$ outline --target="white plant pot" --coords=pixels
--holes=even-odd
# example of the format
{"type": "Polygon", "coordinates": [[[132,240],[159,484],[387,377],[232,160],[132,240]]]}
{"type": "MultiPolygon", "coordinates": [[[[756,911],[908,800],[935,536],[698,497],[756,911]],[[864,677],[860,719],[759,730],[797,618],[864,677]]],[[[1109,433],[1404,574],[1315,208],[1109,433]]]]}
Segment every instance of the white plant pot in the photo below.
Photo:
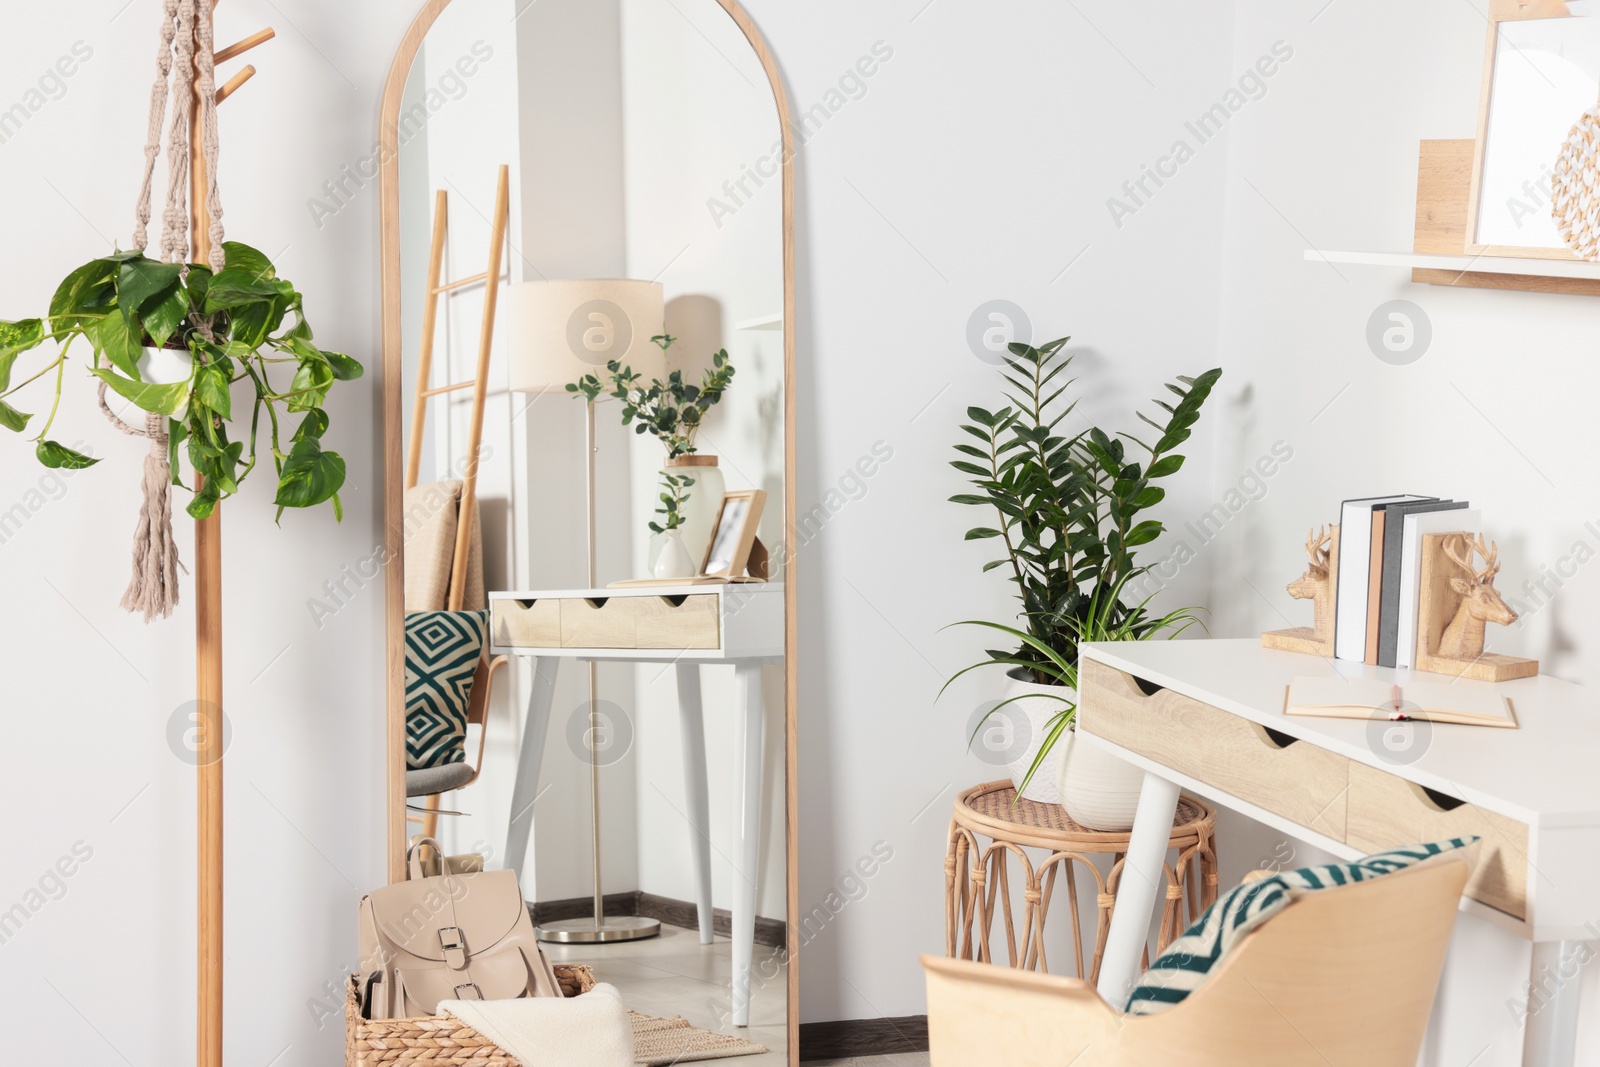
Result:
{"type": "MultiPolygon", "coordinates": [[[[1005,705],[1001,713],[1014,708],[1028,724],[1028,743],[1017,759],[1007,765],[1013,785],[1019,787],[1048,734],[1050,720],[1067,708],[1060,698],[1076,703],[1076,690],[1058,685],[1043,685],[1018,678],[1008,671],[1002,691],[1002,699],[1021,698],[1005,705]]],[[[1064,743],[1069,735],[1063,733],[1021,796],[1026,799],[1049,804],[1060,803],[1059,784],[1060,775],[1059,766],[1064,754],[1064,743]]]]}
{"type": "Polygon", "coordinates": [[[1131,831],[1143,781],[1143,771],[1094,745],[1081,742],[1073,728],[1059,738],[1057,745],[1062,754],[1059,770],[1058,790],[1060,802],[1074,821],[1089,829],[1104,831],[1131,831]]]}
{"type": "MultiPolygon", "coordinates": [[[[165,385],[189,381],[192,374],[193,357],[188,349],[151,348],[145,347],[136,365],[141,380],[147,383],[165,385]]],[[[186,419],[188,408],[187,403],[170,417],[181,422],[186,419]]],[[[132,411],[142,415],[142,411],[128,402],[128,406],[132,411]]],[[[124,422],[130,421],[124,412],[124,422]]],[[[112,394],[108,390],[108,404],[112,394]]]]}
{"type": "Polygon", "coordinates": [[[693,577],[697,568],[686,550],[678,529],[672,529],[660,535],[660,548],[653,570],[653,576],[658,579],[676,579],[693,577]]]}
{"type": "Polygon", "coordinates": [[[725,480],[717,464],[717,457],[697,453],[668,460],[662,472],[693,478],[694,484],[688,488],[686,497],[679,510],[684,520],[678,529],[685,549],[691,559],[696,572],[709,546],[714,522],[726,488],[725,480]]]}

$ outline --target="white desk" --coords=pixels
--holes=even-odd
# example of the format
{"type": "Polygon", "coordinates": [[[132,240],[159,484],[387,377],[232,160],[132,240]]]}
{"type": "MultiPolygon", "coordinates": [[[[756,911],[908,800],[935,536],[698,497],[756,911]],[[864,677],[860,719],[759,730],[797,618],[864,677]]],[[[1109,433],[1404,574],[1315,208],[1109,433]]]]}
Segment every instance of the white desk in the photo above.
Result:
{"type": "MultiPolygon", "coordinates": [[[[1079,734],[1146,771],[1098,987],[1103,998],[1120,1007],[1137,976],[1176,801],[1182,788],[1348,859],[1398,845],[1472,833],[1485,839],[1462,908],[1534,943],[1532,981],[1555,990],[1526,1020],[1523,1063],[1542,1067],[1573,1063],[1580,981],[1547,981],[1579,943],[1596,939],[1600,875],[1600,714],[1587,689],[1543,676],[1499,685],[1516,706],[1520,730],[1283,715],[1285,689],[1294,677],[1333,674],[1333,660],[1266,649],[1250,639],[1089,644],[1081,652],[1079,734]]],[[[1338,661],[1339,672],[1404,682],[1413,673],[1338,661]]]]}
{"type": "Polygon", "coordinates": [[[703,944],[714,940],[707,765],[699,673],[701,665],[727,663],[735,668],[737,701],[734,734],[740,774],[737,865],[732,913],[732,1014],[734,1025],[747,1026],[758,870],[764,727],[761,664],[781,660],[784,649],[784,590],[778,583],[490,593],[492,653],[532,658],[536,670],[520,752],[505,856],[508,869],[520,870],[526,856],[558,665],[561,659],[675,663],[682,730],[689,838],[696,875],[699,934],[703,944]]]}

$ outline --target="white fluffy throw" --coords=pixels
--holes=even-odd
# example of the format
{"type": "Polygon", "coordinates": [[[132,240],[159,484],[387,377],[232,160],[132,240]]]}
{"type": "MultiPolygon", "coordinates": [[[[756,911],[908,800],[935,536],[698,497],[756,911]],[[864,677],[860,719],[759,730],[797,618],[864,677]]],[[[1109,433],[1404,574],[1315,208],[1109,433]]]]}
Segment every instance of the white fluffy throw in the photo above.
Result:
{"type": "Polygon", "coordinates": [[[545,997],[492,1001],[445,1000],[438,1004],[438,1013],[451,1015],[475,1029],[519,1061],[525,1067],[630,1067],[635,1062],[632,1026],[617,989],[609,984],[600,984],[578,998],[545,997]]]}

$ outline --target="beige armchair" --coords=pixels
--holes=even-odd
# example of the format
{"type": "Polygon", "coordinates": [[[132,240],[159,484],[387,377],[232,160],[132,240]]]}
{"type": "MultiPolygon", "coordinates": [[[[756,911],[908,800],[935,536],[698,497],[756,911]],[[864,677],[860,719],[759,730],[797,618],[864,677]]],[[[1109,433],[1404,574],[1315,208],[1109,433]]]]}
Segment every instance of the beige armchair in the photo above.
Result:
{"type": "Polygon", "coordinates": [[[1188,999],[1158,1015],[1127,1016],[1109,1006],[1082,980],[939,957],[922,956],[926,978],[932,1067],[1004,1064],[1008,1067],[1232,1067],[1359,1064],[1365,1067],[1413,1067],[1417,1060],[1469,866],[1459,855],[1367,882],[1306,895],[1249,934],[1188,999]]]}

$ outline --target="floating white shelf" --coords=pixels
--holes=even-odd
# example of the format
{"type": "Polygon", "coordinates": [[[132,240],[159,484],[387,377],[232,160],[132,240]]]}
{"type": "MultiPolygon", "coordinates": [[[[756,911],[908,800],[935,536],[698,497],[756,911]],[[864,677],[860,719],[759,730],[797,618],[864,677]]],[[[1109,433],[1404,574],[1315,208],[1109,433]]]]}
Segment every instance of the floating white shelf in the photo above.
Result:
{"type": "Polygon", "coordinates": [[[1429,269],[1481,274],[1497,274],[1592,280],[1600,281],[1600,263],[1568,260],[1437,254],[1323,250],[1307,249],[1304,253],[1305,261],[1312,262],[1381,266],[1411,269],[1429,269]]]}
{"type": "Polygon", "coordinates": [[[735,330],[782,330],[785,316],[781,313],[741,321],[735,324],[735,330]]]}

